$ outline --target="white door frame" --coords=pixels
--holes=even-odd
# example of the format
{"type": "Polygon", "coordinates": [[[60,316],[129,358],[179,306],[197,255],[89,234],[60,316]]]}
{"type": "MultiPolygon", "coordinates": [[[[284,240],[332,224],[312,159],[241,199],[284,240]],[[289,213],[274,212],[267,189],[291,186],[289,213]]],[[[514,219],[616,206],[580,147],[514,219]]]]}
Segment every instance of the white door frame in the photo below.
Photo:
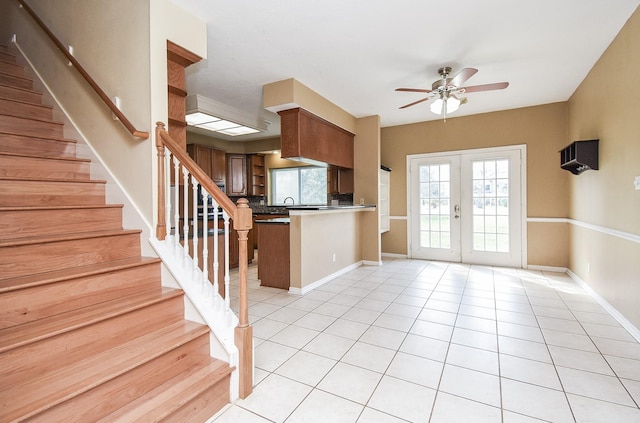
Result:
{"type": "Polygon", "coordinates": [[[502,151],[513,150],[518,150],[520,153],[520,204],[521,243],[520,247],[521,253],[521,267],[526,269],[528,264],[527,259],[527,193],[526,189],[527,185],[526,173],[527,165],[527,154],[526,144],[520,144],[506,146],[448,151],[432,153],[425,153],[410,155],[406,155],[406,195],[407,201],[406,208],[408,217],[407,220],[407,253],[409,258],[412,258],[412,252],[411,245],[412,233],[411,202],[411,188],[412,180],[410,172],[411,164],[411,160],[418,159],[427,159],[458,154],[462,155],[471,154],[498,153],[502,151]]]}

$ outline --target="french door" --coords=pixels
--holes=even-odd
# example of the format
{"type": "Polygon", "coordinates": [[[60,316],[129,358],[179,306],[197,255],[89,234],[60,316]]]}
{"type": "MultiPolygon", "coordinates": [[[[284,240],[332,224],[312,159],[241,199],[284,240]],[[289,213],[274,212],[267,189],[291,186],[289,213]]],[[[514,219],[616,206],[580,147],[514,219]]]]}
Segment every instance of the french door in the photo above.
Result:
{"type": "Polygon", "coordinates": [[[525,153],[525,146],[509,147],[408,156],[409,248],[411,257],[424,259],[506,266],[522,267],[524,246],[523,185],[524,177],[522,163],[525,153]]]}

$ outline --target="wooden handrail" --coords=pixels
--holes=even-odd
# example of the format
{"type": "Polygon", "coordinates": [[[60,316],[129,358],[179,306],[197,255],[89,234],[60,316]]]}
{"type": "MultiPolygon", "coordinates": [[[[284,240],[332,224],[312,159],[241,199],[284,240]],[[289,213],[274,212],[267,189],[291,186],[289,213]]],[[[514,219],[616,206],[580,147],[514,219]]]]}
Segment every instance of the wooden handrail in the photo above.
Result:
{"type": "Polygon", "coordinates": [[[62,43],[48,27],[26,3],[24,0],[17,0],[20,5],[25,9],[48,36],[84,78],[113,113],[134,137],[145,139],[149,139],[149,132],[137,130],[133,125],[100,87],[95,81],[81,65],[74,56],[70,54],[66,47],[62,43]]]}

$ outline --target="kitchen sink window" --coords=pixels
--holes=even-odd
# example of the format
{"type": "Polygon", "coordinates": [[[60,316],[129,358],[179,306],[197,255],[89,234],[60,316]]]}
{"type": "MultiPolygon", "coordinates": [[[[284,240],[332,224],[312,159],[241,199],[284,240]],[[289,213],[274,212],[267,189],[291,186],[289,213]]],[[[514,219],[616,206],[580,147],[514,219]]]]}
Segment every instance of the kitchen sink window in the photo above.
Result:
{"type": "Polygon", "coordinates": [[[322,167],[307,166],[304,167],[272,169],[271,172],[272,201],[274,205],[327,205],[327,169],[322,167]]]}

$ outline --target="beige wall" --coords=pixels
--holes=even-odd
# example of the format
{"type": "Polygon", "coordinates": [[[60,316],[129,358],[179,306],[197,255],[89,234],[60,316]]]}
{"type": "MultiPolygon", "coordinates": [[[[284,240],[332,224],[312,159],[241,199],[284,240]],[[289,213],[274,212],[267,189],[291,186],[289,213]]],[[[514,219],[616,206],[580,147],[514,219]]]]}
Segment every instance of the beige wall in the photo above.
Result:
{"type": "Polygon", "coordinates": [[[569,268],[619,311],[636,326],[640,327],[640,192],[634,189],[633,179],[640,174],[640,86],[637,81],[640,69],[640,9],[636,11],[573,95],[569,101],[569,135],[572,140],[599,138],[599,171],[591,170],[570,178],[570,188],[571,196],[569,217],[583,226],[573,225],[571,232],[569,268]],[[621,237],[611,230],[623,232],[621,237]]]}
{"type": "MultiPolygon", "coordinates": [[[[380,139],[380,117],[376,115],[357,119],[356,134],[354,142],[354,202],[358,204],[361,200],[366,204],[378,206],[379,202],[380,139]]],[[[377,209],[375,213],[364,213],[360,221],[362,237],[362,259],[368,262],[378,263],[381,259],[381,241],[379,229],[379,214],[377,209]]]]}
{"type": "MultiPolygon", "coordinates": [[[[385,128],[381,129],[381,163],[391,168],[391,216],[396,218],[391,221],[391,230],[382,236],[382,249],[383,253],[407,254],[407,221],[398,219],[407,216],[407,184],[406,155],[523,144],[527,146],[527,217],[566,218],[568,214],[569,173],[560,169],[558,151],[567,144],[567,103],[556,103],[545,105],[456,118],[448,118],[446,122],[440,120],[385,128]]],[[[528,225],[528,265],[567,267],[567,228],[555,229],[559,223],[537,223],[528,225]]],[[[481,94],[469,101],[482,101],[481,94]]]]}
{"type": "MultiPolygon", "coordinates": [[[[28,3],[65,45],[73,45],[74,55],[86,70],[110,97],[119,96],[122,110],[136,128],[145,131],[152,131],[150,119],[149,34],[149,3],[144,1],[115,0],[111,2],[88,1],[82,2],[67,0],[55,1],[35,0],[28,3]]],[[[17,35],[18,43],[61,105],[115,178],[122,186],[144,216],[148,225],[152,220],[152,201],[150,141],[133,138],[120,123],[113,120],[109,110],[73,68],[68,67],[64,57],[24,11],[15,7],[17,2],[2,2],[9,5],[9,27],[3,28],[17,35]]],[[[70,137],[72,128],[66,128],[70,137]]]]}
{"type": "Polygon", "coordinates": [[[56,99],[78,129],[78,133],[67,127],[68,136],[75,138],[81,134],[113,177],[120,185],[148,227],[152,227],[155,215],[155,149],[153,132],[156,121],[167,121],[166,39],[169,39],[201,56],[206,57],[206,25],[182,10],[169,0],[115,0],[111,1],[33,0],[28,3],[64,44],[73,46],[75,57],[110,98],[120,97],[122,111],[137,129],[150,132],[150,138],[145,140],[132,137],[120,123],[112,119],[111,112],[74,69],[67,67],[67,61],[24,11],[17,8],[17,2],[7,1],[0,3],[2,20],[1,31],[2,42],[8,43],[11,34],[16,34],[18,43],[56,99]]]}
{"type": "Polygon", "coordinates": [[[317,282],[321,283],[330,276],[362,261],[362,238],[360,220],[364,218],[369,214],[375,214],[375,211],[331,211],[319,214],[290,215],[290,235],[291,265],[290,269],[291,287],[295,289],[311,289],[310,285],[317,282]],[[335,261],[332,259],[335,253],[335,261]]]}

